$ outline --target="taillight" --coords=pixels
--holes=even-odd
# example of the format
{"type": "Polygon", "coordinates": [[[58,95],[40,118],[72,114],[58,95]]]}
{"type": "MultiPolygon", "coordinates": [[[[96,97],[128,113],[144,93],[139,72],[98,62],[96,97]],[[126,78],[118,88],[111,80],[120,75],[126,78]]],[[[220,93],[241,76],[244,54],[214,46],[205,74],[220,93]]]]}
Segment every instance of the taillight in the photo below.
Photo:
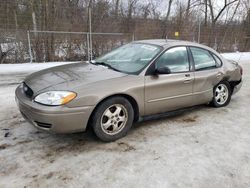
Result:
{"type": "Polygon", "coordinates": [[[239,65],[240,70],[240,74],[243,75],[243,70],[242,66],[239,65]]]}

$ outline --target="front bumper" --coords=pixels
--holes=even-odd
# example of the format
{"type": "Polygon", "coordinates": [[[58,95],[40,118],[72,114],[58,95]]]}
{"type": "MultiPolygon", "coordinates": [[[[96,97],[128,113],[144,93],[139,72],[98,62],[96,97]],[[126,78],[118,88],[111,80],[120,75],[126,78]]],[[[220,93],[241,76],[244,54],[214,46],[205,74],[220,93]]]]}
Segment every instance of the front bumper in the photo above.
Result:
{"type": "Polygon", "coordinates": [[[51,132],[58,133],[69,133],[85,131],[86,129],[89,118],[95,106],[76,107],[70,108],[64,105],[62,106],[53,106],[55,107],[49,106],[41,105],[34,102],[28,97],[25,94],[19,86],[16,90],[16,101],[20,111],[24,118],[33,125],[39,129],[51,132]]]}

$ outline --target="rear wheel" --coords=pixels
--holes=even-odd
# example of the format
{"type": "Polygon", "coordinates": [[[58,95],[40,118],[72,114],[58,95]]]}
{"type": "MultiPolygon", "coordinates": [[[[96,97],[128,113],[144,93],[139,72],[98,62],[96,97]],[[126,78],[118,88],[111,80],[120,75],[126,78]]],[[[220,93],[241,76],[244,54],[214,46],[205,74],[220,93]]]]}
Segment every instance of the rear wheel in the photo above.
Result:
{"type": "Polygon", "coordinates": [[[231,88],[229,83],[225,81],[222,81],[224,82],[220,82],[216,87],[215,85],[214,92],[214,96],[212,102],[213,106],[218,107],[222,107],[228,105],[231,99],[231,88]]]}
{"type": "Polygon", "coordinates": [[[133,107],[132,106],[128,100],[122,97],[113,97],[111,98],[106,100],[99,105],[93,115],[92,122],[93,129],[97,137],[101,139],[103,141],[113,141],[125,136],[131,127],[133,123],[134,115],[133,107]]]}

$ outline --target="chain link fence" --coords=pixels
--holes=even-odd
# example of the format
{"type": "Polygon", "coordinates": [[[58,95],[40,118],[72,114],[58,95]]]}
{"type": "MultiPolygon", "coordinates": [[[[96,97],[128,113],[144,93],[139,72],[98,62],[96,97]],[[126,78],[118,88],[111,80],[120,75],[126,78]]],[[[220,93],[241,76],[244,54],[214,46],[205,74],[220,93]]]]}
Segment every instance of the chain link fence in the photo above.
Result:
{"type": "MultiPolygon", "coordinates": [[[[37,62],[66,61],[74,61],[89,60],[107,52],[114,48],[132,41],[137,40],[157,38],[164,38],[161,31],[147,31],[143,32],[143,28],[140,28],[137,32],[133,33],[92,33],[92,40],[90,40],[90,34],[86,32],[49,31],[17,30],[0,30],[1,63],[14,63],[37,62]]],[[[191,29],[183,29],[181,30],[173,28],[167,30],[166,37],[170,39],[187,40],[201,43],[209,46],[220,52],[245,51],[249,50],[249,43],[250,41],[248,37],[242,37],[243,33],[242,28],[238,26],[232,26],[228,29],[220,28],[216,28],[212,31],[205,27],[198,28],[198,26],[191,29]],[[178,36],[174,35],[178,30],[178,36]]]]}
{"type": "Polygon", "coordinates": [[[133,34],[121,33],[91,33],[92,39],[90,42],[90,33],[86,32],[78,32],[56,31],[22,31],[18,30],[18,31],[1,32],[0,39],[1,50],[4,57],[2,59],[2,63],[14,63],[37,62],[66,61],[74,61],[89,60],[107,52],[112,49],[132,41],[133,39],[133,34]]]}
{"type": "Polygon", "coordinates": [[[40,62],[57,61],[71,61],[88,60],[92,59],[121,45],[129,42],[133,40],[133,35],[124,33],[98,33],[78,32],[56,31],[27,31],[28,44],[30,61],[40,62]]]}
{"type": "Polygon", "coordinates": [[[37,1],[33,0],[0,0],[0,63],[14,63],[37,62],[60,61],[72,61],[89,60],[123,44],[127,43],[133,40],[164,38],[185,40],[198,42],[209,46],[221,52],[246,51],[250,51],[250,15],[249,20],[229,21],[219,21],[214,25],[210,22],[205,23],[204,20],[195,17],[196,13],[188,19],[182,14],[176,16],[166,21],[160,18],[147,17],[137,14],[127,7],[116,7],[108,1],[98,0],[92,2],[92,14],[90,14],[88,9],[90,1],[86,0],[75,1],[61,0],[41,0],[37,1]],[[93,33],[90,38],[89,27],[91,25],[93,33]],[[92,15],[92,24],[89,23],[89,15],[92,15]]]}

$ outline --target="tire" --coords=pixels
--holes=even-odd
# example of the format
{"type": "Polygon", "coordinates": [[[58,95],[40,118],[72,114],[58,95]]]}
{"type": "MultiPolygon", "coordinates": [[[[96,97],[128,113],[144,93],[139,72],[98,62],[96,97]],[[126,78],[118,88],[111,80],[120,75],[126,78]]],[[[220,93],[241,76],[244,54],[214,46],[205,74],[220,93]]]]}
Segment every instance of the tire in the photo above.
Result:
{"type": "Polygon", "coordinates": [[[134,112],[133,108],[131,104],[126,98],[122,97],[113,97],[104,101],[100,104],[97,107],[92,117],[92,126],[95,134],[99,139],[103,141],[108,142],[114,141],[121,138],[125,136],[130,129],[133,123],[134,117],[134,112]]]}
{"type": "Polygon", "coordinates": [[[214,107],[222,107],[228,105],[231,99],[231,93],[232,95],[231,87],[229,83],[225,81],[223,81],[221,82],[214,87],[213,94],[213,98],[212,102],[211,102],[214,107]]]}

